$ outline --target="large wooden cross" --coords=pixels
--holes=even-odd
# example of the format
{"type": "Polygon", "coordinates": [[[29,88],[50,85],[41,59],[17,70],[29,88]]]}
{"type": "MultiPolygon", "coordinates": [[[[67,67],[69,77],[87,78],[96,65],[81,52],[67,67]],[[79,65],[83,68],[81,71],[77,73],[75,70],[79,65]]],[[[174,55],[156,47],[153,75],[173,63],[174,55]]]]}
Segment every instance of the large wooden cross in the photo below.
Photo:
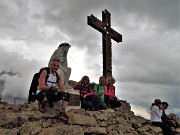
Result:
{"type": "Polygon", "coordinates": [[[98,19],[94,16],[92,15],[87,17],[87,21],[88,25],[89,25],[96,29],[100,32],[102,33],[102,41],[103,47],[102,45],[103,61],[103,74],[106,78],[110,76],[112,76],[112,51],[111,38],[117,42],[122,42],[122,35],[117,32],[113,29],[111,27],[111,15],[105,8],[105,11],[102,11],[102,21],[98,19]]]}

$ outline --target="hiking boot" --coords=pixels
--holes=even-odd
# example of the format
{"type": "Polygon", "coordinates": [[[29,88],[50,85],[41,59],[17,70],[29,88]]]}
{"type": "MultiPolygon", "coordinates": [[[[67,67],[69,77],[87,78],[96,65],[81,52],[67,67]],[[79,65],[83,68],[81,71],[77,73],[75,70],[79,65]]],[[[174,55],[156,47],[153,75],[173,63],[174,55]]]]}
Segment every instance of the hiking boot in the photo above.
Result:
{"type": "Polygon", "coordinates": [[[99,106],[95,106],[93,109],[93,111],[99,111],[99,106]]]}
{"type": "Polygon", "coordinates": [[[44,113],[45,112],[44,107],[45,107],[45,103],[43,102],[38,102],[39,111],[42,113],[44,113]]]}
{"type": "Polygon", "coordinates": [[[63,116],[67,119],[69,119],[69,118],[66,114],[65,112],[59,112],[59,116],[63,116]]]}
{"type": "Polygon", "coordinates": [[[91,107],[90,106],[89,111],[94,111],[94,109],[95,108],[91,107]]]}
{"type": "Polygon", "coordinates": [[[59,116],[58,119],[59,120],[65,124],[68,124],[68,119],[63,116],[59,116]]]}
{"type": "Polygon", "coordinates": [[[64,117],[68,119],[69,119],[69,118],[66,113],[64,113],[64,117]]]}
{"type": "Polygon", "coordinates": [[[68,124],[68,121],[69,117],[65,114],[67,113],[60,112],[58,118],[58,120],[62,121],[63,123],[68,124]]]}

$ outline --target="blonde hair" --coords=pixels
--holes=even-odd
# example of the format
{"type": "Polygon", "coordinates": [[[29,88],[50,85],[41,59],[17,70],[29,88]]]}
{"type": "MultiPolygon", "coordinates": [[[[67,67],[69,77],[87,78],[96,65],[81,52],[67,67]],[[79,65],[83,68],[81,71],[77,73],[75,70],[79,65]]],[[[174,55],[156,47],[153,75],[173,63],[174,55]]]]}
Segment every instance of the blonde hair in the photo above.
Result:
{"type": "Polygon", "coordinates": [[[106,84],[110,84],[108,83],[109,79],[112,79],[113,80],[113,84],[117,81],[111,76],[106,79],[106,84]]]}

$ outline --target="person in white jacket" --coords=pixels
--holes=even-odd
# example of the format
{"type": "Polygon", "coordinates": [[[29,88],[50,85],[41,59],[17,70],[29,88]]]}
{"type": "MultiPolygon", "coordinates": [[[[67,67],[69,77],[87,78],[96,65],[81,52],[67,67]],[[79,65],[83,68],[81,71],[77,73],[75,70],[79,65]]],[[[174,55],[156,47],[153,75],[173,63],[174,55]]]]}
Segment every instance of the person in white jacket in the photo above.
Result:
{"type": "Polygon", "coordinates": [[[171,130],[171,128],[164,124],[163,124],[161,119],[163,107],[161,104],[161,100],[159,99],[155,99],[155,100],[151,107],[150,108],[150,115],[151,121],[153,126],[157,126],[161,128],[163,132],[163,135],[175,135],[174,131],[171,130]]]}

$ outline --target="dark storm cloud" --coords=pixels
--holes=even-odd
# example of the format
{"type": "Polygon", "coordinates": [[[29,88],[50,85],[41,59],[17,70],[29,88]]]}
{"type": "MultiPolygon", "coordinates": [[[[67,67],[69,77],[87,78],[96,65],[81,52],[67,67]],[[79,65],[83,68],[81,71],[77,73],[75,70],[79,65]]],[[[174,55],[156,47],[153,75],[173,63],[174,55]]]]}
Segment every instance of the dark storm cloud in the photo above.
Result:
{"type": "MultiPolygon", "coordinates": [[[[92,14],[101,20],[102,16],[102,10],[107,9],[111,14],[111,27],[123,35],[123,43],[117,43],[112,40],[113,58],[113,74],[117,81],[118,96],[134,105],[143,108],[148,108],[156,97],[171,103],[171,110],[177,111],[180,103],[180,67],[179,60],[180,62],[179,31],[179,0],[110,0],[69,0],[63,1],[55,0],[51,1],[47,0],[33,1],[34,0],[24,1],[18,0],[10,1],[8,0],[0,2],[0,13],[1,17],[0,24],[0,47],[2,47],[0,53],[1,57],[0,62],[0,72],[5,71],[18,73],[22,76],[4,76],[2,78],[10,81],[5,84],[11,83],[12,87],[5,87],[13,91],[13,86],[19,89],[17,85],[19,81],[28,79],[29,84],[34,71],[38,69],[57,47],[61,42],[68,42],[72,45],[71,49],[78,52],[71,52],[71,62],[75,61],[74,67],[72,67],[72,74],[81,68],[93,77],[97,79],[102,73],[102,34],[87,24],[87,16],[92,14]],[[31,60],[31,57],[38,58],[46,59],[39,64],[39,61],[31,60]],[[75,54],[84,51],[80,58],[73,59],[75,54]],[[24,69],[28,70],[29,74],[25,75],[24,69]],[[7,50],[15,51],[13,53],[7,50]]],[[[28,88],[28,83],[24,87],[28,88]]]]}
{"type": "Polygon", "coordinates": [[[119,46],[114,49],[115,55],[113,60],[114,64],[114,72],[120,74],[115,74],[116,78],[120,81],[119,87],[121,91],[119,95],[124,99],[128,99],[131,104],[143,106],[148,109],[147,107],[155,98],[159,98],[172,104],[173,106],[169,107],[170,111],[174,111],[180,107],[180,79],[179,81],[180,75],[180,56],[179,52],[180,50],[178,40],[178,36],[177,32],[170,31],[162,34],[155,29],[153,33],[145,30],[143,36],[139,33],[140,37],[136,39],[129,42],[129,40],[124,43],[125,45],[119,46]]]}

